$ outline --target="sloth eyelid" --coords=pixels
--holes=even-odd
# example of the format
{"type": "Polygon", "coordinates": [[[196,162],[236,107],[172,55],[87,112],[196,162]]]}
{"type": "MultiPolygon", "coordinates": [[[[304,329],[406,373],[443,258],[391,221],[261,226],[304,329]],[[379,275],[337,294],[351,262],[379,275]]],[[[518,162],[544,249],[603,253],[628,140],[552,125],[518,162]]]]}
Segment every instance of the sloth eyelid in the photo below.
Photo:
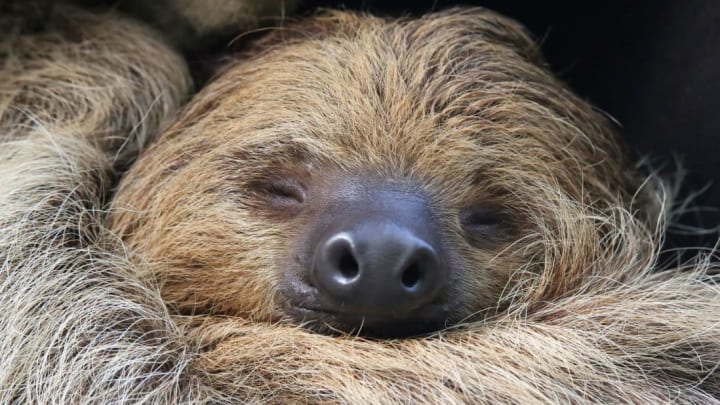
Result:
{"type": "Polygon", "coordinates": [[[478,247],[486,246],[489,243],[497,242],[503,239],[504,235],[499,232],[505,228],[505,221],[502,213],[500,209],[492,206],[481,205],[465,209],[460,212],[459,219],[466,238],[472,244],[478,247]]]}
{"type": "Polygon", "coordinates": [[[487,227],[496,226],[501,223],[501,215],[497,209],[482,206],[480,207],[475,207],[461,211],[460,220],[463,226],[468,227],[487,227]]]}
{"type": "Polygon", "coordinates": [[[272,202],[274,202],[282,206],[294,204],[301,204],[305,202],[306,196],[305,188],[297,181],[293,179],[281,178],[277,178],[259,181],[252,185],[254,189],[255,189],[262,194],[272,202]]]}

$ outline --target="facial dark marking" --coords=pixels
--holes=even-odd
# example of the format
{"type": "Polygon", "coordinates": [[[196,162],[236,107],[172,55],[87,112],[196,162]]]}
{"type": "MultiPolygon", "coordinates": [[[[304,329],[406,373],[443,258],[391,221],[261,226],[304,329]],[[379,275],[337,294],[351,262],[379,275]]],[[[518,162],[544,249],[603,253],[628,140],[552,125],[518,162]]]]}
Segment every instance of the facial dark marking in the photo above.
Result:
{"type": "Polygon", "coordinates": [[[273,178],[257,182],[251,185],[251,188],[258,191],[265,200],[275,208],[281,209],[303,204],[305,202],[306,194],[304,187],[297,181],[291,178],[273,178]]]}

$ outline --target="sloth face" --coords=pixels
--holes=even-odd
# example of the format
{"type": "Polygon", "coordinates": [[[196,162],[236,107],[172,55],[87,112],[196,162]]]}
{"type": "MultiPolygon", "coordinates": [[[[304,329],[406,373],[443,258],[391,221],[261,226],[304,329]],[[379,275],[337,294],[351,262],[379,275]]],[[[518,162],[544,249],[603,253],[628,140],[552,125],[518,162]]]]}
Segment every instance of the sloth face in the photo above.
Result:
{"type": "Polygon", "coordinates": [[[320,16],[266,38],[240,60],[232,64],[192,100],[187,110],[128,171],[116,196],[111,223],[130,248],[145,277],[159,284],[169,308],[182,313],[214,313],[245,317],[257,321],[298,323],[318,332],[349,332],[375,336],[404,336],[430,332],[461,321],[482,317],[502,308],[509,291],[557,263],[557,255],[579,250],[571,230],[589,210],[600,210],[618,203],[630,190],[616,142],[602,117],[558,83],[543,67],[532,42],[515,23],[484,10],[452,10],[412,20],[387,20],[344,12],[320,16]]]}

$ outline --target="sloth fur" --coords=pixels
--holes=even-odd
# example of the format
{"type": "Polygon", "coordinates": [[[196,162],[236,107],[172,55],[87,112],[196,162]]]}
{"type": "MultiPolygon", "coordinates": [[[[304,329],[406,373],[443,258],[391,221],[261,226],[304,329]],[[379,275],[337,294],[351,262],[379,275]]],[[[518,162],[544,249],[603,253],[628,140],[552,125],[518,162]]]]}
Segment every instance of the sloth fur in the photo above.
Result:
{"type": "MultiPolygon", "coordinates": [[[[713,266],[703,258],[686,267],[657,271],[656,264],[667,208],[661,188],[644,190],[643,205],[659,205],[654,222],[635,213],[631,204],[609,201],[603,211],[577,206],[582,217],[565,218],[566,229],[544,241],[550,254],[539,274],[503,293],[508,306],[488,320],[458,325],[428,337],[398,340],[370,340],[352,336],[324,336],[290,325],[211,315],[182,316],[168,311],[158,286],[139,276],[142,264],[132,261],[125,245],[107,227],[107,208],[117,176],[174,115],[189,94],[190,84],[184,62],[154,34],[138,24],[109,13],[97,16],[66,8],[58,10],[44,32],[16,30],[2,38],[0,56],[0,322],[0,403],[237,403],[242,402],[439,403],[558,402],[713,403],[720,395],[720,291],[706,276],[713,266]]],[[[490,33],[512,29],[517,26],[487,11],[455,11],[443,15],[460,23],[469,15],[490,33]]],[[[334,14],[335,19],[368,19],[374,24],[395,24],[368,17],[334,14]]],[[[430,39],[444,44],[443,31],[430,32],[430,39]]],[[[556,202],[548,199],[548,212],[556,202]]]]}

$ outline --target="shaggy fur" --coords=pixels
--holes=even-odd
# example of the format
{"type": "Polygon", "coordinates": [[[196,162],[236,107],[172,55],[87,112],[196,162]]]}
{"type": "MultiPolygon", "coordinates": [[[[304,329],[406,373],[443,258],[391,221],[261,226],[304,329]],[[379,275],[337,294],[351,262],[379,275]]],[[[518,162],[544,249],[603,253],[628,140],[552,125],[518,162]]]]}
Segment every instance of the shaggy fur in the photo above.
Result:
{"type": "MultiPolygon", "coordinates": [[[[562,402],[709,403],[720,394],[717,365],[720,360],[720,290],[700,280],[711,266],[699,260],[691,269],[653,272],[665,205],[659,191],[646,188],[640,201],[632,197],[638,185],[626,168],[607,123],[539,67],[535,47],[515,23],[478,9],[431,15],[418,20],[389,21],[341,12],[318,18],[257,45],[266,49],[231,68],[192,102],[183,115],[133,167],[116,199],[110,221],[131,249],[106,229],[104,207],[115,167],[122,167],[174,112],[189,90],[183,63],[143,27],[112,16],[96,17],[76,12],[61,14],[58,21],[75,21],[46,32],[3,37],[0,70],[0,236],[0,402],[36,403],[135,402],[159,403],[318,402],[420,402],[433,403],[562,402]],[[499,266],[506,274],[519,259],[531,259],[517,268],[500,298],[504,308],[484,321],[461,324],[426,338],[375,341],[349,336],[322,336],[289,324],[269,322],[268,308],[274,308],[272,255],[279,254],[283,226],[240,203],[251,198],[241,187],[253,160],[279,154],[287,164],[297,149],[336,170],[371,169],[390,176],[411,176],[441,198],[437,204],[452,207],[482,190],[518,212],[523,236],[503,249],[499,266]],[[245,317],[169,312],[160,294],[183,301],[171,279],[188,257],[200,255],[199,237],[209,249],[228,249],[212,237],[221,232],[238,239],[238,225],[221,210],[234,210],[242,223],[257,241],[221,262],[201,262],[217,278],[239,261],[258,273],[256,285],[218,285],[209,276],[197,289],[199,303],[217,293],[215,305],[229,297],[223,288],[240,289],[224,311],[245,317]]],[[[490,252],[466,248],[464,258],[470,264],[486,260],[490,252]]],[[[483,287],[468,282],[466,295],[483,287]]]]}
{"type": "Polygon", "coordinates": [[[155,0],[151,1],[139,0],[121,0],[120,7],[132,14],[139,16],[161,30],[165,36],[175,45],[186,51],[198,50],[216,41],[217,37],[224,37],[237,34],[275,21],[281,21],[283,17],[297,6],[298,0],[155,0]]]}
{"type": "Polygon", "coordinates": [[[638,243],[649,240],[658,202],[642,189],[639,202],[633,198],[640,184],[628,168],[609,123],[554,79],[542,66],[535,45],[516,24],[485,12],[464,11],[435,15],[423,19],[391,22],[378,18],[341,13],[319,17],[265,38],[253,50],[197,95],[185,114],[167,130],[126,175],[113,204],[112,227],[121,236],[144,270],[140,277],[159,283],[166,301],[184,313],[206,311],[268,322],[282,317],[282,278],[285,270],[295,265],[291,246],[303,243],[304,232],[318,216],[313,214],[290,216],[274,213],[263,200],[262,186],[276,176],[300,177],[310,191],[316,178],[361,175],[386,179],[421,190],[429,197],[458,269],[451,295],[463,301],[451,322],[520,298],[539,301],[554,300],[575,293],[588,274],[593,274],[608,249],[624,250],[615,244],[614,233],[631,219],[638,243]],[[505,227],[487,233],[480,246],[470,245],[458,220],[461,209],[478,204],[499,207],[505,227]]]}

